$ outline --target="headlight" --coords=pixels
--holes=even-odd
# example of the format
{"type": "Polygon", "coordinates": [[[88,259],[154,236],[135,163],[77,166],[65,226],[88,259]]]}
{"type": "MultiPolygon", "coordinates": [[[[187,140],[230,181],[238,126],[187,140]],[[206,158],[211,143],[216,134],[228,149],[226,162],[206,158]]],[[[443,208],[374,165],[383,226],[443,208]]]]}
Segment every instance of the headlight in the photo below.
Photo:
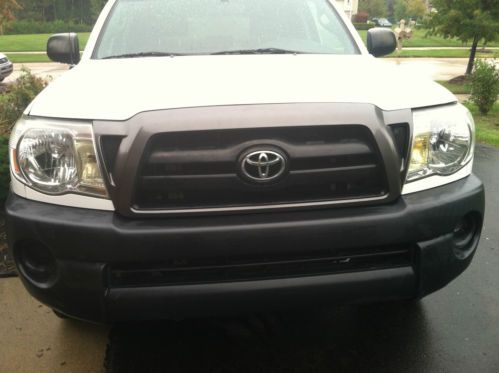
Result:
{"type": "Polygon", "coordinates": [[[39,192],[54,195],[73,193],[104,197],[108,196],[96,154],[91,124],[82,122],[67,122],[23,118],[15,125],[10,141],[11,169],[16,178],[39,192]]]}
{"type": "Polygon", "coordinates": [[[414,111],[413,118],[414,123],[412,152],[407,179],[407,183],[433,175],[447,176],[456,173],[473,159],[474,139],[474,123],[471,115],[467,109],[460,104],[451,106],[414,111]]]}

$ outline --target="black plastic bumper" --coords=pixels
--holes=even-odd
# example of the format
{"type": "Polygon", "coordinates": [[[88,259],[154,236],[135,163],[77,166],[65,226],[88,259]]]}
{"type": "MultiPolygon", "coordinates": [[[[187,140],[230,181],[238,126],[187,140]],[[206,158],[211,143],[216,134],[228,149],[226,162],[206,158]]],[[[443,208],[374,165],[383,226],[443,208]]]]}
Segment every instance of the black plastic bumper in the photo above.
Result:
{"type": "Polygon", "coordinates": [[[347,303],[416,298],[440,289],[465,270],[470,263],[477,246],[484,212],[484,189],[482,183],[473,175],[466,179],[438,188],[406,196],[391,205],[279,213],[141,220],[127,219],[113,213],[58,206],[26,200],[12,194],[6,203],[9,247],[16,261],[22,279],[29,292],[43,303],[66,314],[91,321],[106,322],[143,319],[177,318],[322,303],[347,303]],[[229,281],[143,286],[115,287],[109,285],[109,267],[134,263],[160,263],[181,258],[188,260],[204,257],[244,257],[255,254],[287,256],[309,251],[341,249],[343,253],[365,247],[393,247],[402,245],[414,248],[409,265],[324,274],[229,281]],[[28,277],[20,264],[19,248],[38,242],[51,252],[56,261],[56,275],[51,281],[40,283],[28,277]],[[478,224],[477,232],[465,255],[456,255],[454,230],[459,221],[469,213],[476,217],[478,224]]]}

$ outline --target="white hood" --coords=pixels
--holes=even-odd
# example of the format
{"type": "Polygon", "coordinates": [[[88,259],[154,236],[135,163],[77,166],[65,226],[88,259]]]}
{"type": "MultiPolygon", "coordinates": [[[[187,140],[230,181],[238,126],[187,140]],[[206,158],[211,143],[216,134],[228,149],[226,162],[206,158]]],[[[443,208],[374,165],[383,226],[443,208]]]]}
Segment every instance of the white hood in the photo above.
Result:
{"type": "Polygon", "coordinates": [[[369,56],[279,55],[252,55],[232,56],[209,56],[146,58],[107,60],[86,60],[51,84],[35,99],[28,114],[36,116],[96,120],[126,120],[140,112],[165,109],[208,106],[285,103],[320,103],[329,102],[352,103],[371,103],[385,110],[423,107],[455,102],[455,96],[439,85],[424,77],[402,75],[395,66],[369,56]]]}

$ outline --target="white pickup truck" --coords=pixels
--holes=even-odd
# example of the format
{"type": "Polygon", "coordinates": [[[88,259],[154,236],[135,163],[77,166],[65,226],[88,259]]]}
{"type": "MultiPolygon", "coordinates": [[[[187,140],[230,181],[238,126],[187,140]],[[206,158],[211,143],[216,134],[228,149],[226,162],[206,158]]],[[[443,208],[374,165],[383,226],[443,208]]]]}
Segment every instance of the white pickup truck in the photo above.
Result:
{"type": "Polygon", "coordinates": [[[81,58],[76,34],[55,34],[48,42],[47,53],[55,61],[75,65],[69,72],[49,85],[31,104],[15,126],[10,143],[12,185],[7,210],[9,247],[27,291],[62,315],[98,322],[178,318],[320,304],[418,299],[443,287],[468,267],[478,245],[484,210],[484,186],[472,173],[474,146],[474,124],[471,115],[448,90],[425,78],[405,75],[374,57],[390,54],[396,47],[395,35],[388,29],[369,30],[366,48],[352,25],[331,0],[110,0],[103,10],[81,58]],[[412,88],[401,95],[397,89],[401,84],[412,88]]]}

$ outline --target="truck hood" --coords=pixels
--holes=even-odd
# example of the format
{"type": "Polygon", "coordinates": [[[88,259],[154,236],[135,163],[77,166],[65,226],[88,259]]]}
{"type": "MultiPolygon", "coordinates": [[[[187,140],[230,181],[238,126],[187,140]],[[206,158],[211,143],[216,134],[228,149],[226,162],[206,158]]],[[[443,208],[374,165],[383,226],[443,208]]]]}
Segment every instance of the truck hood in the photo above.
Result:
{"type": "Polygon", "coordinates": [[[455,102],[456,98],[449,91],[425,77],[403,75],[397,67],[369,56],[293,55],[231,55],[227,56],[207,56],[144,58],[108,60],[86,60],[50,84],[34,101],[28,110],[29,114],[36,116],[92,120],[126,120],[141,112],[168,109],[209,106],[258,104],[339,102],[344,103],[371,103],[386,111],[392,110],[423,107],[455,102]]]}

